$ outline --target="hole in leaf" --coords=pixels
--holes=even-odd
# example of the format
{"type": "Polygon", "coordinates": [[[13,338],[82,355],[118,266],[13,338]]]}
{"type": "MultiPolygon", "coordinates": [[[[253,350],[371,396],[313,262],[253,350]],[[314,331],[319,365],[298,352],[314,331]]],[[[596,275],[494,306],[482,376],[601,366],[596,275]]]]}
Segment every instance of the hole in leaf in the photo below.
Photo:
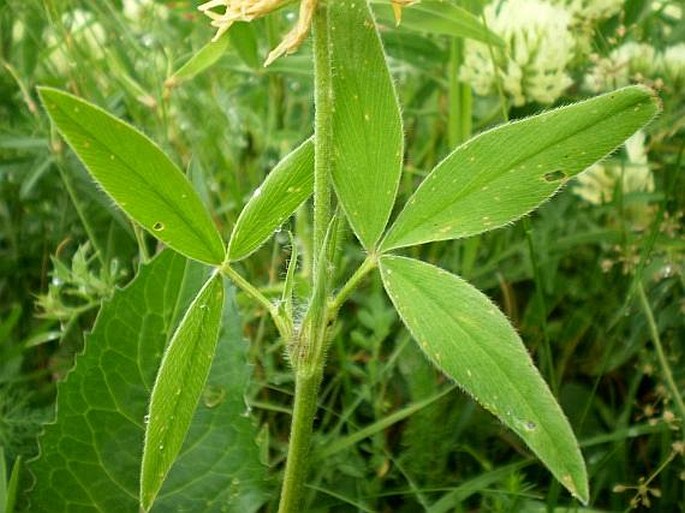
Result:
{"type": "Polygon", "coordinates": [[[227,391],[222,387],[217,386],[213,385],[209,385],[204,389],[202,398],[205,406],[209,408],[214,408],[220,405],[226,399],[227,391]]]}
{"type": "Polygon", "coordinates": [[[161,231],[164,230],[165,226],[163,223],[158,221],[159,222],[154,223],[153,228],[153,230],[157,231],[161,231]]]}
{"type": "Polygon", "coordinates": [[[563,179],[567,176],[565,172],[561,170],[557,170],[546,173],[545,173],[543,177],[545,181],[550,182],[555,182],[563,179]]]}

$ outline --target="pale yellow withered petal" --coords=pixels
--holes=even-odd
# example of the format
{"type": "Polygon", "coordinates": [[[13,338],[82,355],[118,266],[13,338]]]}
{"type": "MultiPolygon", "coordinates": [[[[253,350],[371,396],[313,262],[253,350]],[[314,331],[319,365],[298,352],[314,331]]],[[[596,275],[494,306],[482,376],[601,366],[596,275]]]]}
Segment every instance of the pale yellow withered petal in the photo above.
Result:
{"type": "Polygon", "coordinates": [[[402,12],[402,8],[414,4],[418,0],[391,0],[391,4],[393,11],[395,19],[397,25],[399,25],[401,21],[402,12]]]}
{"type": "MultiPolygon", "coordinates": [[[[289,0],[210,0],[200,5],[198,9],[211,19],[211,25],[218,29],[212,40],[216,41],[229,29],[234,22],[239,21],[248,22],[268,14],[285,4],[289,0]],[[224,12],[219,12],[222,7],[224,12]]],[[[270,52],[264,65],[267,66],[280,56],[292,53],[298,48],[307,36],[318,0],[301,0],[299,12],[299,17],[295,26],[275,49],[270,52]]]]}
{"type": "Polygon", "coordinates": [[[265,67],[284,54],[290,54],[297,50],[306,37],[309,31],[314,13],[317,5],[317,0],[301,0],[298,19],[294,28],[288,33],[277,47],[270,52],[264,64],[265,67]]]}

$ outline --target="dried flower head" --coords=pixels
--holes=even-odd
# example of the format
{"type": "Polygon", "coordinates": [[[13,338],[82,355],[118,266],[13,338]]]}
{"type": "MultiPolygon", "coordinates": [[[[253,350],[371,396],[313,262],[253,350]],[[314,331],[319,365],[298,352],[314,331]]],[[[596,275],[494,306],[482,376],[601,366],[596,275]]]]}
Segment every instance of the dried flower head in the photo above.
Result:
{"type": "MultiPolygon", "coordinates": [[[[231,26],[236,21],[248,22],[268,14],[284,5],[288,0],[210,0],[197,8],[211,19],[211,25],[218,29],[212,41],[218,40],[231,26]],[[223,12],[216,11],[223,8],[223,12]]],[[[278,46],[269,53],[264,65],[267,66],[282,55],[292,53],[297,50],[308,34],[313,16],[317,5],[317,0],[301,0],[298,19],[294,28],[286,35],[278,46]]]]}

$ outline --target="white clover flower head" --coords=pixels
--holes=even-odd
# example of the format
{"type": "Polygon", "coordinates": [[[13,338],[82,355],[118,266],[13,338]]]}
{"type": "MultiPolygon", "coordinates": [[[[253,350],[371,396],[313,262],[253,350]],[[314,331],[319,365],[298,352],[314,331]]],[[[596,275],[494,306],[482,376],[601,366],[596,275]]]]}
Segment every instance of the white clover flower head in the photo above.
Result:
{"type": "Polygon", "coordinates": [[[623,62],[627,62],[631,75],[639,74],[645,76],[652,76],[657,73],[659,67],[657,57],[657,53],[654,47],[648,44],[629,41],[624,44],[613,51],[611,55],[617,60],[623,62]]]}
{"type": "Polygon", "coordinates": [[[125,18],[131,23],[136,24],[140,22],[140,19],[147,15],[156,19],[168,19],[168,8],[164,5],[159,3],[154,0],[122,0],[122,12],[125,18]]]}
{"type": "Polygon", "coordinates": [[[647,77],[654,77],[659,73],[661,60],[659,55],[650,44],[629,41],[611,51],[607,57],[598,59],[596,63],[590,70],[584,80],[584,87],[592,92],[604,92],[628,85],[633,81],[638,81],[647,77]]]}
{"type": "Polygon", "coordinates": [[[26,33],[25,26],[22,20],[16,19],[12,26],[12,42],[17,43],[24,39],[25,33],[26,33]]]}
{"type": "MultiPolygon", "coordinates": [[[[488,27],[505,41],[504,51],[494,48],[497,70],[504,90],[512,99],[514,105],[523,105],[527,100],[548,104],[556,100],[572,82],[565,69],[574,56],[574,39],[569,27],[571,20],[569,12],[562,8],[540,0],[503,0],[486,6],[484,12],[488,27]]],[[[460,69],[459,78],[470,84],[477,94],[490,94],[496,90],[496,77],[490,50],[486,44],[467,39],[465,46],[464,63],[460,69]]]]}
{"type": "Polygon", "coordinates": [[[581,58],[588,55],[592,51],[594,34],[598,23],[611,17],[619,13],[622,9],[625,0],[549,0],[552,4],[565,9],[571,14],[571,27],[576,43],[575,52],[577,57],[581,58]]]}
{"type": "Polygon", "coordinates": [[[665,79],[669,82],[672,87],[677,90],[677,89],[685,86],[685,43],[680,43],[666,48],[661,59],[661,64],[665,79]]]}
{"type": "MultiPolygon", "coordinates": [[[[91,12],[79,9],[63,13],[61,21],[69,35],[73,45],[79,47],[93,59],[98,61],[106,55],[104,50],[107,38],[105,29],[95,18],[91,12]]],[[[48,51],[47,61],[58,74],[66,74],[74,61],[70,54],[70,49],[63,39],[52,29],[45,33],[44,38],[48,51]]]]}
{"type": "Polygon", "coordinates": [[[638,131],[624,143],[626,158],[624,163],[615,163],[611,162],[593,165],[577,177],[573,192],[591,204],[598,205],[612,201],[615,189],[619,186],[624,194],[636,192],[652,192],[654,188],[654,178],[649,166],[645,142],[646,136],[643,131],[638,131]]]}
{"type": "MultiPolygon", "coordinates": [[[[267,15],[285,4],[288,0],[211,0],[201,5],[197,8],[211,19],[211,25],[218,29],[212,41],[218,40],[236,21],[248,22],[260,17],[267,15]],[[223,12],[217,12],[216,9],[223,9],[223,12]]],[[[317,0],[301,0],[298,19],[294,28],[288,33],[277,47],[269,53],[264,65],[267,66],[282,55],[292,53],[297,50],[308,34],[317,4],[317,0]]]]}
{"type": "Polygon", "coordinates": [[[654,0],[651,4],[651,12],[660,12],[664,16],[674,21],[679,21],[683,19],[683,5],[677,0],[654,0]]]}
{"type": "Polygon", "coordinates": [[[623,9],[624,0],[552,0],[552,4],[567,8],[575,20],[582,23],[595,22],[600,20],[607,19],[619,13],[623,9]]]}

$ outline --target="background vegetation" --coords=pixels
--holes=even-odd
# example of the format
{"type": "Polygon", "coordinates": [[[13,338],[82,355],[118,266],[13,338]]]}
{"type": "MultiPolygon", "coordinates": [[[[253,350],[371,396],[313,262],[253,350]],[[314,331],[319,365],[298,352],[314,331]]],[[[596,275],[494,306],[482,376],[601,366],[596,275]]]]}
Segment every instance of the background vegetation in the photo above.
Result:
{"type": "MultiPolygon", "coordinates": [[[[524,63],[520,88],[468,72],[479,50],[456,38],[384,24],[382,34],[401,98],[407,140],[405,161],[412,172],[403,179],[400,194],[408,197],[420,177],[473,131],[631,82],[644,82],[658,89],[666,109],[645,135],[521,223],[482,236],[420,247],[421,257],[460,274],[493,297],[515,324],[570,420],[589,466],[592,511],[623,511],[635,506],[675,512],[685,507],[683,424],[654,346],[657,336],[681,394],[685,388],[685,305],[682,160],[685,141],[685,19],[680,2],[629,0],[622,2],[549,2],[558,6],[613,4],[586,27],[574,26],[573,38],[585,48],[572,52],[555,79],[564,84],[553,99],[538,95],[527,76],[537,63],[524,63]],[[462,112],[472,113],[472,124],[463,121],[462,112]]],[[[227,236],[242,206],[275,163],[312,132],[311,58],[308,47],[263,69],[262,60],[291,23],[294,5],[270,17],[231,28],[226,51],[211,68],[189,79],[169,79],[213,35],[192,2],[6,0],[0,6],[0,445],[5,481],[16,463],[36,456],[41,425],[52,418],[57,383],[72,366],[103,300],[129,281],[158,248],[113,207],[58,138],[37,103],[35,85],[50,85],[71,91],[139,127],[176,158],[210,208],[223,235],[227,236]]],[[[309,490],[314,511],[562,511],[572,502],[514,436],[435,371],[411,343],[377,281],[369,279],[346,306],[331,349],[317,423],[318,433],[309,490]]],[[[255,441],[275,484],[285,456],[292,385],[282,344],[264,313],[240,296],[247,352],[254,369],[244,402],[259,434],[255,441]]],[[[265,291],[278,292],[291,246],[288,229],[297,228],[302,212],[246,265],[245,272],[260,277],[265,291]]],[[[341,273],[364,258],[349,237],[349,249],[339,254],[341,273]]],[[[509,41],[506,29],[485,9],[489,26],[509,41]]],[[[506,58],[518,63],[513,43],[506,58]]],[[[479,14],[484,6],[467,3],[466,7],[479,14]]]]}

